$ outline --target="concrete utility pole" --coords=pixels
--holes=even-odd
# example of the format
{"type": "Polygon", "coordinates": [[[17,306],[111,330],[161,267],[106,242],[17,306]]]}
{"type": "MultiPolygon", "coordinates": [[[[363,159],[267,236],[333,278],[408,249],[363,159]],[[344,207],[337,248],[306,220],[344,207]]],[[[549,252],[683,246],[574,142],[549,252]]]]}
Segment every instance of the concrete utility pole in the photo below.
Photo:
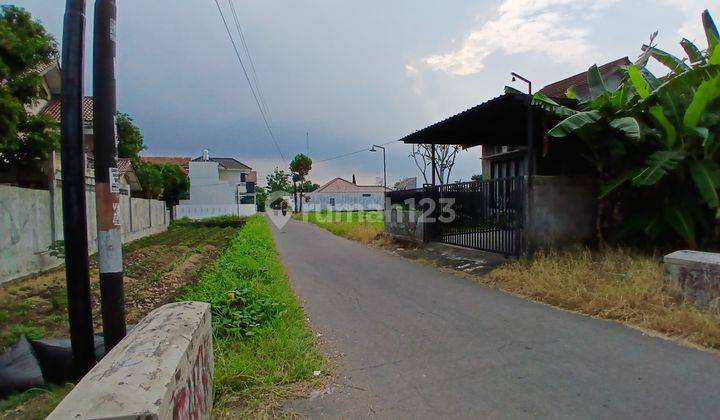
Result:
{"type": "Polygon", "coordinates": [[[68,309],[72,349],[76,379],[84,376],[95,364],[93,329],[89,281],[88,239],[86,206],[85,165],[83,133],[83,91],[85,7],[85,0],[67,0],[64,21],[62,49],[62,65],[61,98],[62,102],[61,127],[62,199],[68,309]]]}
{"type": "Polygon", "coordinates": [[[115,71],[116,45],[116,7],[115,0],[96,0],[95,6],[93,75],[94,79],[94,125],[97,233],[103,328],[106,352],[108,352],[126,335],[122,255],[119,175],[117,165],[116,126],[116,94],[115,71]]]}

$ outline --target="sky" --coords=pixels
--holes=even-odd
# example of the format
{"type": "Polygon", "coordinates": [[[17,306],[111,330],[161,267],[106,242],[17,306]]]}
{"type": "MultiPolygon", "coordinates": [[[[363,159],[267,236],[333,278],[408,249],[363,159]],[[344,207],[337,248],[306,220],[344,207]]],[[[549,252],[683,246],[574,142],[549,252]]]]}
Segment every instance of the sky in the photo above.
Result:
{"type": "MultiPolygon", "coordinates": [[[[309,179],[321,184],[336,177],[357,178],[358,183],[374,184],[383,171],[382,154],[367,152],[372,144],[387,144],[388,185],[400,179],[420,175],[409,155],[411,146],[392,141],[501,94],[505,85],[526,89],[510,81],[510,71],[521,74],[540,87],[620,57],[636,58],[652,32],[659,30],[658,47],[682,56],[679,41],[684,37],[706,46],[699,15],[706,7],[720,22],[720,2],[713,0],[479,0],[472,1],[388,0],[343,1],[339,0],[232,0],[253,62],[278,146],[288,161],[297,153],[308,153],[315,163],[309,179]],[[343,158],[329,159],[359,151],[343,158]]],[[[148,155],[173,156],[200,156],[206,148],[212,156],[234,157],[258,170],[261,183],[275,167],[286,167],[266,128],[231,43],[214,0],[122,0],[118,2],[117,109],[131,115],[144,134],[148,155]]],[[[65,1],[55,0],[19,0],[7,3],[26,7],[60,42],[65,1]]],[[[460,153],[450,180],[466,180],[481,172],[480,147],[460,153]]],[[[88,1],[86,40],[86,94],[92,95],[92,3],[88,1]]],[[[228,0],[218,0],[234,31],[228,0]]]]}

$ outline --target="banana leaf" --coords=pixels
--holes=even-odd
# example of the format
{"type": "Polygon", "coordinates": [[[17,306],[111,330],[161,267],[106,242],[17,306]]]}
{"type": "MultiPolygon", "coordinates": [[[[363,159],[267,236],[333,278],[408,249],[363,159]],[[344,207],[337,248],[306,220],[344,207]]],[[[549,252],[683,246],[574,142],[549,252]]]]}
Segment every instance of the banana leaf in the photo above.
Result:
{"type": "Polygon", "coordinates": [[[537,106],[547,111],[551,112],[555,115],[563,117],[567,117],[573,115],[578,112],[565,106],[560,105],[556,102],[545,95],[539,92],[533,94],[532,105],[537,106]]]}
{"type": "Polygon", "coordinates": [[[644,99],[650,96],[650,86],[646,79],[638,67],[631,65],[628,69],[628,75],[629,79],[639,96],[644,99]]]}
{"type": "Polygon", "coordinates": [[[671,54],[652,46],[644,45],[642,47],[642,51],[649,51],[652,57],[675,73],[679,73],[692,69],[684,61],[678,58],[671,54]]]}
{"type": "Polygon", "coordinates": [[[695,229],[695,224],[689,212],[682,208],[677,206],[667,207],[664,212],[665,219],[670,226],[693,248],[696,248],[695,229]]]}
{"type": "Polygon", "coordinates": [[[622,175],[612,179],[608,181],[601,186],[601,190],[598,199],[602,199],[611,193],[619,187],[627,182],[637,176],[642,169],[637,169],[628,172],[622,175]]]}
{"type": "Polygon", "coordinates": [[[680,43],[682,47],[685,51],[688,56],[691,64],[695,64],[698,63],[702,65],[706,63],[705,57],[699,48],[693,43],[689,39],[683,38],[680,43]]]}
{"type": "Polygon", "coordinates": [[[567,118],[559,123],[549,131],[547,134],[552,137],[564,137],[575,132],[580,129],[601,119],[603,115],[599,112],[601,111],[593,110],[591,111],[579,112],[567,118]]]}
{"type": "Polygon", "coordinates": [[[716,26],[708,10],[707,9],[702,12],[702,21],[708,44],[708,50],[713,51],[720,43],[720,35],[716,26]]]}
{"type": "Polygon", "coordinates": [[[594,100],[608,93],[608,90],[605,84],[601,74],[597,65],[594,65],[588,70],[587,75],[590,98],[594,100]]]}
{"type": "Polygon", "coordinates": [[[632,182],[634,186],[650,186],[655,184],[661,180],[667,173],[675,169],[680,162],[685,158],[685,153],[679,151],[669,150],[663,150],[655,152],[649,156],[646,162],[647,167],[644,168],[634,177],[632,182]]]}
{"type": "Polygon", "coordinates": [[[716,162],[709,160],[692,160],[689,166],[691,176],[702,196],[710,208],[716,208],[720,206],[720,167],[716,162]]]}
{"type": "Polygon", "coordinates": [[[617,130],[622,132],[628,139],[635,140],[640,140],[640,127],[638,122],[635,118],[631,117],[623,117],[614,120],[610,122],[611,127],[615,128],[617,130]]]}
{"type": "Polygon", "coordinates": [[[683,122],[686,127],[693,127],[697,126],[710,103],[720,96],[720,74],[712,79],[703,81],[696,90],[692,100],[685,112],[683,122]]]}

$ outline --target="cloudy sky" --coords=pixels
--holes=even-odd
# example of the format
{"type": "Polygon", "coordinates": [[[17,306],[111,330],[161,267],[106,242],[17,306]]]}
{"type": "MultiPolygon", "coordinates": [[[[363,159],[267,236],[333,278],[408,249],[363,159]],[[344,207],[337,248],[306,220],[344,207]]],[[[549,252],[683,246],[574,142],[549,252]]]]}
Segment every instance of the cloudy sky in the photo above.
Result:
{"type": "MultiPolygon", "coordinates": [[[[512,70],[524,75],[539,87],[586,69],[594,63],[603,63],[625,56],[636,57],[652,31],[660,30],[659,47],[680,54],[679,40],[684,36],[705,46],[699,15],[707,7],[720,21],[720,4],[715,0],[478,0],[471,1],[381,0],[347,1],[333,0],[233,0],[271,117],[271,125],[283,154],[289,157],[306,150],[306,131],[310,140],[310,156],[316,161],[310,177],[320,184],[336,176],[349,178],[355,173],[360,182],[373,183],[382,173],[381,155],[362,151],[339,159],[325,160],[393,140],[500,94],[512,70]]],[[[118,108],[133,116],[145,135],[148,155],[176,155],[199,156],[205,147],[215,156],[232,156],[258,169],[262,178],[282,161],[264,125],[213,0],[123,0],[119,2],[118,35],[118,108]]],[[[12,3],[25,7],[60,40],[64,2],[59,0],[21,0],[12,3]]],[[[388,146],[388,183],[417,174],[406,145],[395,143],[388,146]]],[[[461,154],[452,180],[467,179],[480,171],[479,150],[472,149],[461,154]]],[[[88,0],[88,70],[91,57],[92,0],[88,0]]],[[[219,0],[227,19],[233,23],[227,0],[219,0]]],[[[87,72],[87,94],[91,94],[92,74],[87,72]]]]}

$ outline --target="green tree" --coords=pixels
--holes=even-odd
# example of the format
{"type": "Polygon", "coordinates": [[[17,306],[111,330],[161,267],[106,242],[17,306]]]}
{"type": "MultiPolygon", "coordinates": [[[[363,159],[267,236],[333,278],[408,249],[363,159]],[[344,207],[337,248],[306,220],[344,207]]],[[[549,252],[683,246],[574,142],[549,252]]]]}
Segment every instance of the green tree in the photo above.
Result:
{"type": "Polygon", "coordinates": [[[6,5],[0,7],[0,166],[8,167],[16,165],[28,169],[36,168],[41,161],[47,159],[49,153],[57,149],[59,145],[59,128],[57,122],[45,115],[34,115],[28,111],[36,101],[45,97],[41,75],[37,72],[42,66],[50,64],[57,56],[57,45],[54,39],[37,20],[33,19],[29,13],[20,7],[6,5]]]}
{"type": "MultiPolygon", "coordinates": [[[[294,194],[295,202],[298,203],[297,196],[297,189],[296,184],[298,181],[302,185],[305,181],[306,176],[307,176],[312,168],[312,160],[307,156],[303,154],[297,154],[290,164],[290,168],[293,178],[294,194]]],[[[299,210],[302,211],[303,191],[301,187],[300,191],[299,210]]]]}
{"type": "Polygon", "coordinates": [[[143,189],[143,195],[148,198],[159,198],[163,192],[164,184],[164,179],[162,169],[162,165],[149,163],[139,163],[136,168],[139,181],[143,189]]]}
{"type": "Polygon", "coordinates": [[[309,180],[305,180],[305,181],[298,185],[298,187],[299,191],[306,192],[312,192],[320,188],[320,185],[309,180]]]}
{"type": "Polygon", "coordinates": [[[281,191],[292,192],[290,181],[289,182],[290,175],[283,170],[276,168],[273,172],[267,176],[268,192],[273,193],[271,192],[281,191]]]}
{"type": "Polygon", "coordinates": [[[162,164],[160,169],[163,179],[163,197],[169,206],[177,204],[182,199],[186,199],[188,195],[190,183],[187,175],[179,165],[171,163],[162,164]]]}
{"type": "Polygon", "coordinates": [[[135,159],[139,158],[140,152],[146,149],[143,136],[139,128],[134,123],[133,119],[127,114],[118,112],[116,118],[118,141],[118,157],[135,159]]]}
{"type": "Polygon", "coordinates": [[[261,212],[264,212],[265,210],[267,195],[268,194],[266,189],[258,186],[255,186],[256,202],[257,206],[257,210],[261,212]]]}

